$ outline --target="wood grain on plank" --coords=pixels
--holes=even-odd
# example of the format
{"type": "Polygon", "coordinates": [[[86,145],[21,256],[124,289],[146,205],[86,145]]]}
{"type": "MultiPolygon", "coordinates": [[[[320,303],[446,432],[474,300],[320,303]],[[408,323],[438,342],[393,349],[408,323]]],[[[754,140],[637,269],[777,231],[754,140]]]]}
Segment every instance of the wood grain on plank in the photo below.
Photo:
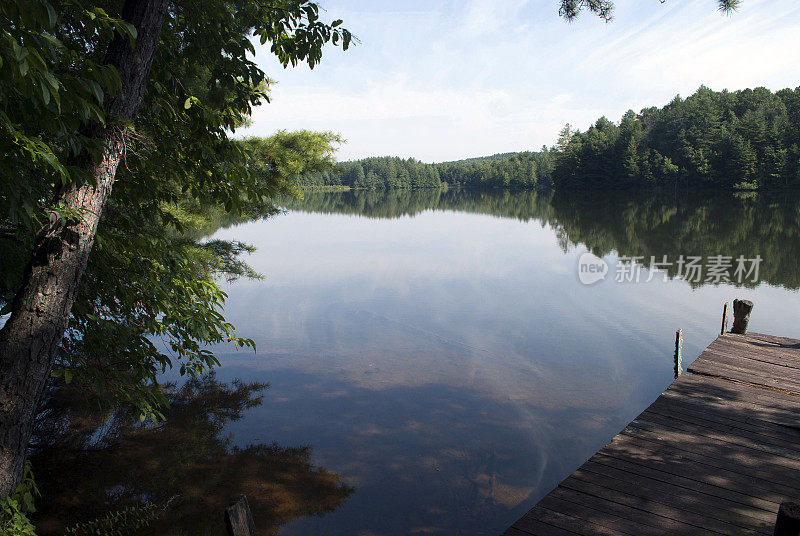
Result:
{"type": "Polygon", "coordinates": [[[782,501],[800,501],[800,381],[800,341],[756,333],[741,335],[727,333],[717,338],[675,382],[621,432],[538,503],[507,532],[508,536],[535,535],[602,535],[609,534],[659,536],[663,534],[690,535],[747,534],[772,534],[776,513],[782,501]]]}

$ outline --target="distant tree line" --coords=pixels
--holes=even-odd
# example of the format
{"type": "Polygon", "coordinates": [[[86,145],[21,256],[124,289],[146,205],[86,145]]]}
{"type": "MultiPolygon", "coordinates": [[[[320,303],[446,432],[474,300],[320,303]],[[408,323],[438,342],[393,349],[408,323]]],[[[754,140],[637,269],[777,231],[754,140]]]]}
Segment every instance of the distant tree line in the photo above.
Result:
{"type": "Polygon", "coordinates": [[[334,187],[347,187],[361,189],[371,189],[467,187],[527,189],[539,187],[549,187],[551,183],[551,151],[545,147],[539,152],[529,152],[509,153],[444,163],[428,164],[412,158],[405,159],[397,157],[371,157],[360,160],[337,163],[331,170],[306,175],[300,179],[299,186],[303,188],[334,187]]]}
{"type": "Polygon", "coordinates": [[[568,124],[562,131],[556,149],[558,153],[552,175],[556,189],[598,189],[644,187],[675,184],[725,189],[800,186],[800,89],[786,89],[773,93],[765,88],[717,92],[703,86],[687,99],[676,98],[663,108],[647,108],[637,114],[629,110],[617,125],[603,116],[585,132],[572,132],[568,124]]]}
{"type": "Polygon", "coordinates": [[[457,161],[428,164],[412,158],[374,157],[339,163],[329,170],[307,174],[299,179],[300,188],[340,187],[371,189],[466,187],[525,189],[622,189],[672,186],[709,187],[720,189],[749,189],[800,186],[800,89],[785,89],[774,93],[765,88],[717,92],[703,86],[687,99],[676,97],[667,106],[646,108],[639,113],[628,111],[617,124],[602,116],[585,132],[575,131],[568,125],[562,130],[556,146],[535,152],[506,153],[457,161]]]}

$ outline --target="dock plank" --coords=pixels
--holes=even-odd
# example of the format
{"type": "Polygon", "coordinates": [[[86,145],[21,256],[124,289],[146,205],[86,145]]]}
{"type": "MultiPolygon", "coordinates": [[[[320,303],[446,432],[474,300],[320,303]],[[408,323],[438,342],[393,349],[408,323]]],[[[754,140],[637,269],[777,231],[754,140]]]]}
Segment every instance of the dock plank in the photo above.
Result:
{"type": "Polygon", "coordinates": [[[742,355],[724,354],[720,352],[709,352],[705,351],[690,368],[694,368],[698,365],[709,367],[724,367],[742,372],[755,377],[762,381],[770,381],[766,385],[785,384],[791,387],[787,390],[800,393],[800,370],[781,365],[771,363],[761,360],[754,360],[742,355]]]}
{"type": "Polygon", "coordinates": [[[714,340],[676,381],[612,440],[576,470],[503,534],[511,536],[532,535],[664,535],[772,534],[776,513],[781,502],[800,499],[800,358],[800,341],[752,332],[746,335],[725,334],[714,340]]]}
{"type": "Polygon", "coordinates": [[[654,443],[620,434],[602,450],[602,454],[648,467],[653,468],[731,490],[754,494],[763,499],[778,504],[785,499],[800,500],[800,490],[792,486],[784,485],[752,475],[742,473],[736,466],[726,462],[678,449],[664,444],[654,443]]]}
{"type": "Polygon", "coordinates": [[[776,349],[765,348],[739,342],[725,344],[715,341],[708,347],[704,353],[730,355],[777,365],[790,368],[796,370],[800,369],[800,355],[797,355],[776,349]]]}
{"type": "Polygon", "coordinates": [[[606,503],[590,495],[583,494],[560,486],[539,503],[552,511],[558,511],[589,521],[593,524],[613,531],[618,534],[628,534],[632,536],[665,536],[671,533],[664,525],[667,519],[656,516],[649,520],[651,524],[645,525],[641,523],[641,511],[615,503],[606,503]]]}

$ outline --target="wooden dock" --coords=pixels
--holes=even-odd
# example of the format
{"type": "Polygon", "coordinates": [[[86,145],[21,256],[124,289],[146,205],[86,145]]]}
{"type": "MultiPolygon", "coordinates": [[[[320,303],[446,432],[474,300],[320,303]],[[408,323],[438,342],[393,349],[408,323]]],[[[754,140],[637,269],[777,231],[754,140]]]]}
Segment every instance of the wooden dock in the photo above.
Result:
{"type": "Polygon", "coordinates": [[[678,379],[651,405],[614,438],[504,533],[508,536],[647,535],[718,535],[773,534],[779,505],[786,501],[800,502],[800,341],[754,333],[739,335],[727,333],[718,337],[678,379]]]}

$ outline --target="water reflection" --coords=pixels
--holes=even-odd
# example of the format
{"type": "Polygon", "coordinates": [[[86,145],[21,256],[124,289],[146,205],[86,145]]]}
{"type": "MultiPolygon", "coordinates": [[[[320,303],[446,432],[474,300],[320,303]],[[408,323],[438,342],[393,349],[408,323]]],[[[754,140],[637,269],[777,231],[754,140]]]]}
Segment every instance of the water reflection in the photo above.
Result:
{"type": "Polygon", "coordinates": [[[295,518],[328,513],[340,506],[352,492],[352,488],[341,483],[339,476],[309,463],[311,447],[286,448],[275,444],[255,443],[237,448],[224,428],[261,404],[264,384],[239,382],[221,383],[213,375],[202,379],[190,380],[180,388],[170,390],[171,407],[165,412],[168,421],[157,427],[134,424],[130,416],[118,411],[109,415],[81,407],[79,394],[65,388],[53,394],[38,418],[32,461],[39,487],[44,493],[34,520],[40,535],[59,534],[74,523],[96,519],[129,506],[150,503],[161,505],[170,500],[167,510],[152,526],[136,534],[180,535],[224,535],[223,511],[233,498],[244,493],[250,502],[259,534],[276,534],[279,526],[295,518]]]}
{"type": "Polygon", "coordinates": [[[151,531],[160,534],[221,534],[221,509],[239,492],[248,495],[262,534],[296,535],[498,534],[647,406],[671,382],[674,329],[684,328],[686,364],[716,335],[723,301],[739,296],[757,303],[750,328],[798,338],[795,317],[800,279],[794,260],[800,252],[798,201],[791,196],[686,196],[675,194],[572,194],[567,198],[532,192],[418,191],[307,193],[302,201],[286,201],[290,213],[265,221],[245,222],[219,231],[216,237],[253,243],[259,250],[247,260],[267,279],[229,284],[225,316],[258,345],[258,354],[215,348],[223,365],[216,377],[177,388],[167,424],[155,429],[130,425],[124,416],[55,411],[64,405],[57,396],[40,422],[35,467],[45,497],[37,520],[43,534],[58,534],[71,520],[96,518],[112,507],[181,495],[168,520],[151,531]],[[579,284],[576,260],[587,248],[611,261],[620,256],[761,255],[764,259],[758,285],[690,285],[678,279],[633,285],[604,281],[590,287],[579,284]],[[264,445],[265,440],[285,445],[314,445],[314,450],[264,445]],[[232,383],[238,377],[254,383],[232,383]]]}
{"type": "MultiPolygon", "coordinates": [[[[642,194],[632,197],[622,194],[600,196],[584,193],[572,195],[558,195],[553,198],[554,219],[559,233],[572,244],[584,244],[600,257],[615,251],[627,257],[641,256],[648,267],[652,259],[678,259],[680,255],[707,258],[720,255],[736,259],[740,256],[751,258],[759,256],[763,259],[757,278],[743,280],[743,286],[755,287],[762,283],[794,289],[800,288],[800,267],[796,261],[800,256],[800,197],[797,192],[764,194],[727,195],[702,192],[666,195],[642,194]]],[[[676,275],[677,267],[673,265],[666,270],[672,278],[676,275]]],[[[702,286],[705,281],[691,283],[695,287],[702,286]]]]}
{"type": "MultiPolygon", "coordinates": [[[[761,282],[793,289],[800,288],[800,266],[796,261],[800,256],[800,197],[794,192],[732,194],[707,192],[572,192],[561,194],[491,190],[393,190],[389,191],[355,191],[339,193],[306,192],[302,200],[285,200],[284,204],[294,210],[320,213],[355,214],[371,218],[396,218],[415,215],[428,210],[444,210],[489,215],[526,221],[533,220],[554,228],[564,250],[582,245],[601,257],[616,251],[618,256],[642,258],[641,263],[648,268],[653,258],[677,260],[681,255],[706,258],[717,255],[752,258],[760,255],[763,260],[757,278],[743,279],[742,286],[755,287],[761,282]]],[[[678,268],[674,265],[665,268],[672,279],[676,276],[678,268]]],[[[703,279],[689,284],[701,286],[707,282],[703,279]]]]}
{"type": "MultiPolygon", "coordinates": [[[[307,518],[286,525],[281,534],[497,534],[540,493],[550,487],[595,444],[597,431],[609,422],[592,409],[541,407],[532,413],[517,400],[484,398],[468,385],[445,385],[433,383],[411,387],[387,384],[380,390],[355,386],[343,375],[270,370],[269,375],[280,388],[270,393],[267,406],[252,416],[251,421],[239,423],[231,429],[239,436],[256,433],[269,423],[285,439],[315,437],[319,445],[314,454],[321,463],[332,463],[357,492],[330,518],[307,518]],[[575,436],[575,428],[590,431],[575,436]]],[[[229,356],[225,367],[240,366],[229,356]]],[[[251,376],[261,372],[251,369],[251,376]]]]}
{"type": "Polygon", "coordinates": [[[626,197],[617,194],[560,198],[527,192],[431,191],[308,193],[303,201],[286,201],[290,213],[265,222],[249,222],[217,232],[217,237],[253,243],[259,250],[247,260],[267,278],[263,281],[242,281],[227,287],[226,316],[259,345],[255,356],[218,347],[222,375],[272,383],[263,405],[228,427],[243,444],[268,432],[282,444],[314,443],[314,462],[336,471],[356,491],[330,516],[294,520],[281,529],[281,535],[498,534],[630,421],[671,382],[674,329],[683,328],[687,365],[718,331],[722,302],[737,297],[755,300],[758,310],[751,322],[752,329],[797,337],[797,325],[785,311],[796,310],[797,293],[784,287],[796,286],[789,257],[772,255],[782,239],[787,253],[798,249],[794,228],[778,228],[797,212],[796,201],[761,197],[688,200],[678,195],[626,197]],[[765,256],[761,283],[755,287],[705,285],[694,287],[678,279],[633,285],[605,281],[589,287],[578,283],[577,259],[588,246],[611,262],[619,255],[736,254],[736,247],[747,245],[747,234],[758,236],[750,253],[765,256]]]}

